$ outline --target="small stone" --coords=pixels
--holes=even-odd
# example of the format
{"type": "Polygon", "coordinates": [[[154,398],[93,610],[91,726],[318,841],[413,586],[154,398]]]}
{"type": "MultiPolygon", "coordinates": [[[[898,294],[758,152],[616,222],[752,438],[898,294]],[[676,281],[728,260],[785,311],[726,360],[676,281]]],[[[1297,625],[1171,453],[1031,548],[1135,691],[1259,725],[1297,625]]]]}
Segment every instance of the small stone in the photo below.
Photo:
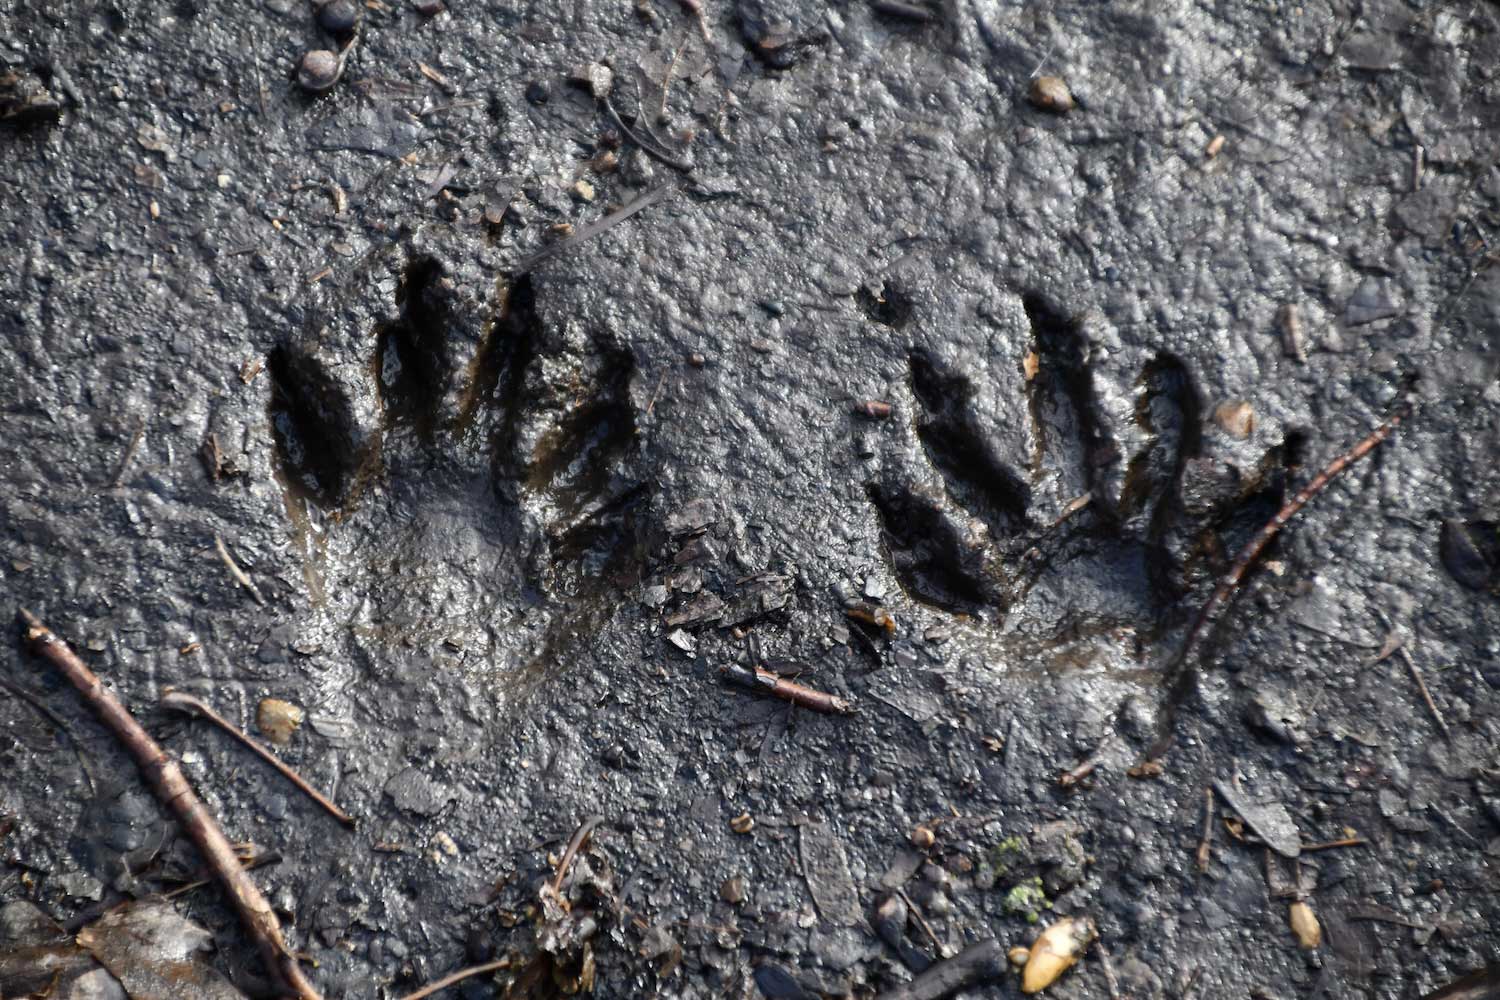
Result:
{"type": "Polygon", "coordinates": [[[929,850],[935,843],[936,838],[934,831],[928,826],[919,824],[912,831],[910,837],[911,843],[920,850],[929,850]]]}
{"type": "Polygon", "coordinates": [[[1306,902],[1299,900],[1291,904],[1289,910],[1289,923],[1300,947],[1306,950],[1315,950],[1320,946],[1322,933],[1320,924],[1311,908],[1306,902]]]}
{"type": "Polygon", "coordinates": [[[721,883],[720,892],[721,898],[732,905],[738,905],[745,899],[746,891],[746,880],[741,876],[732,876],[721,883]]]}
{"type": "Polygon", "coordinates": [[[667,637],[668,641],[676,648],[691,657],[696,657],[696,639],[690,634],[681,629],[674,629],[667,637]]]}
{"type": "Polygon", "coordinates": [[[1214,410],[1214,420],[1225,433],[1237,439],[1246,439],[1254,432],[1256,424],[1253,407],[1245,400],[1235,399],[1222,402],[1214,410]]]}
{"type": "Polygon", "coordinates": [[[432,845],[443,854],[449,857],[456,857],[460,854],[458,846],[451,836],[444,831],[439,830],[432,836],[432,845]]]}
{"type": "Polygon", "coordinates": [[[273,698],[265,698],[259,704],[257,710],[257,727],[274,745],[285,745],[289,743],[292,735],[304,720],[305,715],[300,707],[290,702],[273,698]]]}
{"type": "Polygon", "coordinates": [[[1029,960],[1030,956],[1030,950],[1024,946],[1015,946],[1007,951],[1007,958],[1010,963],[1017,968],[1021,968],[1025,966],[1029,960]]]}
{"type": "Polygon", "coordinates": [[[532,104],[540,106],[546,104],[550,98],[550,89],[544,81],[536,80],[528,84],[525,91],[525,99],[532,104]]]}
{"type": "Polygon", "coordinates": [[[417,13],[424,17],[432,17],[444,11],[445,7],[443,0],[414,0],[413,6],[417,13]]]}
{"type": "Polygon", "coordinates": [[[877,577],[872,576],[866,579],[864,586],[864,593],[867,598],[878,601],[882,599],[886,596],[887,590],[885,583],[877,577]]]}
{"type": "Polygon", "coordinates": [[[573,192],[576,197],[582,201],[587,202],[592,202],[596,195],[594,186],[586,180],[580,179],[573,186],[573,192]]]}
{"type": "Polygon", "coordinates": [[[730,820],[730,826],[733,831],[738,834],[748,834],[754,829],[754,818],[748,813],[743,813],[730,820]]]}
{"type": "Polygon", "coordinates": [[[1060,76],[1039,76],[1032,80],[1027,97],[1033,106],[1041,110],[1056,114],[1063,114],[1075,108],[1075,101],[1067,84],[1060,76]]]}
{"type": "Polygon", "coordinates": [[[305,90],[315,93],[326,91],[336,84],[342,72],[342,61],[338,55],[332,51],[319,49],[306,52],[299,61],[296,74],[299,85],[305,90]]]}
{"type": "Polygon", "coordinates": [[[358,25],[361,11],[359,6],[352,0],[328,0],[318,7],[315,17],[320,28],[328,33],[341,38],[353,32],[358,25]]]}

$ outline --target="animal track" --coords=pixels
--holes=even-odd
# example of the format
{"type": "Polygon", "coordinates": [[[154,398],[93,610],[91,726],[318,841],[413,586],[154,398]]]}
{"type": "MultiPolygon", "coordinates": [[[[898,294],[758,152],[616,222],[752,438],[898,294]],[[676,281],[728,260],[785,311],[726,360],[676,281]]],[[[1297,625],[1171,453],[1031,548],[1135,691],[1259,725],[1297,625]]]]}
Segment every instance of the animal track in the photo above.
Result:
{"type": "Polygon", "coordinates": [[[1008,390],[976,364],[943,359],[920,347],[908,355],[917,460],[894,458],[865,489],[881,518],[888,554],[899,583],[912,599],[953,613],[1005,615],[1024,600],[1028,615],[1062,628],[1156,621],[1185,591],[1184,575],[1197,557],[1221,557],[1214,528],[1241,533],[1281,501],[1291,441],[1262,454],[1250,469],[1242,460],[1201,459],[1203,407],[1185,365],[1166,353],[1153,358],[1137,379],[1133,426],[1110,427],[1090,369],[1088,341],[1078,323],[1036,295],[1024,295],[1020,304],[1030,326],[1029,360],[1015,372],[1025,404],[1007,403],[1008,390]],[[1027,427],[999,427],[1008,419],[1027,427]]]}
{"type": "Polygon", "coordinates": [[[640,557],[634,514],[649,492],[638,470],[634,410],[635,367],[629,350],[596,333],[545,322],[529,277],[497,286],[452,237],[424,233],[405,246],[377,252],[302,336],[280,345],[268,357],[274,451],[294,523],[303,526],[309,565],[338,580],[336,586],[309,579],[311,598],[346,608],[359,641],[384,647],[480,651],[486,661],[534,658],[560,628],[577,630],[590,601],[617,591],[618,576],[638,572],[640,557]],[[570,605],[571,623],[545,625],[559,602],[570,605]]]}

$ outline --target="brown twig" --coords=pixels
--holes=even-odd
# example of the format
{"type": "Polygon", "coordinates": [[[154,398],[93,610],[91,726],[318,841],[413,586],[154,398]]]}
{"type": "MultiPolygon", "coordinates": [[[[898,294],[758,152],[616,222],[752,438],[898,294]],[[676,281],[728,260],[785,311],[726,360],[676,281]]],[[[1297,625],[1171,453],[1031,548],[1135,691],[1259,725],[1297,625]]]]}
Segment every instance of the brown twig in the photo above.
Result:
{"type": "Polygon", "coordinates": [[[1058,779],[1058,784],[1064,788],[1071,788],[1092,774],[1116,740],[1117,734],[1112,730],[1091,755],[1072,768],[1062,773],[1058,779]]]}
{"type": "Polygon", "coordinates": [[[1402,406],[1378,427],[1349,450],[1337,456],[1287,502],[1275,514],[1242,549],[1193,622],[1178,660],[1185,663],[1193,651],[1204,629],[1220,606],[1224,605],[1238,588],[1245,574],[1266,546],[1307,503],[1325,489],[1331,481],[1347,468],[1361,459],[1388,438],[1409,412],[1408,406],[1402,406]]]}
{"type": "Polygon", "coordinates": [[[828,714],[852,714],[855,708],[847,699],[808,687],[781,677],[775,673],[758,668],[733,664],[721,668],[721,675],[727,680],[739,686],[769,694],[809,709],[828,714]]]}
{"type": "Polygon", "coordinates": [[[356,823],[354,819],[312,786],[295,771],[272,753],[222,716],[202,700],[188,693],[169,688],[164,690],[159,702],[163,707],[207,719],[223,730],[274,768],[296,787],[341,822],[351,827],[356,823]]]}
{"type": "Polygon", "coordinates": [[[304,1000],[320,1000],[320,994],[306,978],[284,940],[276,914],[243,869],[232,846],[194,792],[182,772],[92,671],[34,615],[24,609],[17,609],[26,645],[65,676],[130,754],[161,803],[175,814],[183,829],[203,854],[205,862],[223,887],[247,931],[256,944],[275,985],[284,995],[304,1000]]]}
{"type": "Polygon", "coordinates": [[[258,605],[265,606],[265,601],[259,590],[249,576],[241,569],[233,558],[221,536],[216,533],[214,537],[217,552],[235,580],[249,592],[258,605]]]}
{"type": "Polygon", "coordinates": [[[932,944],[940,959],[946,959],[950,957],[950,951],[938,937],[920,908],[910,897],[903,888],[898,887],[896,891],[907,907],[909,916],[914,919],[932,944]]]}
{"type": "Polygon", "coordinates": [[[1146,759],[1159,759],[1167,753],[1172,741],[1176,705],[1186,696],[1193,682],[1192,655],[1207,626],[1218,610],[1230,600],[1237,591],[1245,575],[1264,549],[1303,507],[1326,488],[1333,479],[1385,441],[1410,413],[1410,402],[1403,402],[1392,415],[1350,449],[1336,456],[1274,515],[1241,550],[1193,621],[1183,645],[1168,667],[1165,688],[1170,692],[1155,741],[1146,754],[1146,759]]]}
{"type": "Polygon", "coordinates": [[[577,829],[570,840],[564,853],[558,864],[556,873],[551,883],[551,890],[555,895],[560,893],[562,884],[573,859],[582,848],[595,828],[603,821],[603,817],[596,815],[587,818],[577,829]]]}
{"type": "Polygon", "coordinates": [[[1304,853],[1331,849],[1364,846],[1369,843],[1366,839],[1355,837],[1311,844],[1303,844],[1300,850],[1304,853]]]}
{"type": "Polygon", "coordinates": [[[507,957],[462,969],[400,998],[400,1000],[421,1000],[466,979],[489,972],[507,968],[511,965],[510,959],[507,957]]]}
{"type": "Polygon", "coordinates": [[[1205,814],[1203,831],[1196,854],[1196,863],[1200,873],[1207,871],[1211,858],[1210,854],[1214,828],[1214,793],[1212,787],[1208,785],[1205,789],[1205,814]]]}
{"type": "MultiPolygon", "coordinates": [[[[1414,683],[1434,720],[1446,741],[1452,742],[1452,735],[1444,717],[1434,700],[1419,668],[1409,651],[1405,642],[1401,642],[1394,651],[1402,658],[1414,683]]],[[[1377,609],[1374,614],[1385,627],[1394,631],[1394,625],[1384,614],[1377,609]]]]}

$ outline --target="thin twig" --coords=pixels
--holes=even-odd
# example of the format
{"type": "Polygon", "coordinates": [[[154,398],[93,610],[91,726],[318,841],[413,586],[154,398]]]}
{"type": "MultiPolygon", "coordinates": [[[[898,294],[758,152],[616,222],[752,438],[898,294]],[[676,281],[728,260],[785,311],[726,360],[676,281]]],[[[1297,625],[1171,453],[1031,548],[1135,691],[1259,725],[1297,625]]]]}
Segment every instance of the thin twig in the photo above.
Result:
{"type": "Polygon", "coordinates": [[[920,908],[910,897],[903,888],[898,887],[896,891],[899,896],[907,906],[910,917],[915,920],[928,938],[937,952],[940,959],[947,959],[952,954],[938,937],[920,908]]]}
{"type": "Polygon", "coordinates": [[[1196,863],[1200,873],[1207,872],[1211,858],[1211,850],[1214,828],[1214,793],[1211,786],[1205,786],[1205,814],[1203,831],[1196,854],[1196,863]]]}
{"type": "Polygon", "coordinates": [[[676,189],[670,184],[664,184],[641,195],[622,208],[594,222],[578,228],[568,237],[546,247],[524,260],[513,269],[513,275],[518,277],[531,271],[539,263],[600,234],[659,201],[671,195],[676,189]]]}
{"type": "Polygon", "coordinates": [[[1121,1000],[1121,996],[1118,979],[1114,970],[1110,954],[1101,940],[1094,943],[1094,951],[1099,956],[1109,995],[1110,1000],[1121,1000]]]}
{"type": "Polygon", "coordinates": [[[352,826],[356,823],[353,818],[312,786],[293,769],[264,747],[218,713],[204,701],[188,693],[168,688],[161,693],[160,704],[164,707],[207,719],[223,730],[274,768],[296,787],[342,823],[352,826]]]}
{"type": "Polygon", "coordinates": [[[1300,850],[1304,853],[1340,848],[1347,848],[1367,845],[1368,841],[1362,838],[1352,837],[1336,840],[1302,845],[1300,850]]]}
{"type": "Polygon", "coordinates": [[[134,456],[143,438],[146,425],[145,418],[139,418],[135,429],[114,475],[108,485],[108,489],[115,489],[121,486],[134,456]]]}
{"type": "Polygon", "coordinates": [[[1218,610],[1234,596],[1247,572],[1265,548],[1303,507],[1326,488],[1333,479],[1385,441],[1410,413],[1410,402],[1403,401],[1392,415],[1350,449],[1336,456],[1274,515],[1241,550],[1193,621],[1183,645],[1168,667],[1165,687],[1169,692],[1166,708],[1159,723],[1157,740],[1147,749],[1146,758],[1152,760],[1165,756],[1171,746],[1177,704],[1185,697],[1193,683],[1192,656],[1207,626],[1218,610]]]}
{"type": "Polygon", "coordinates": [[[654,409],[666,376],[667,370],[663,369],[656,385],[645,412],[646,417],[650,417],[654,409]]]}
{"type": "MultiPolygon", "coordinates": [[[[1397,646],[1396,651],[1406,664],[1409,673],[1429,711],[1446,741],[1452,743],[1452,735],[1444,717],[1433,698],[1420,669],[1408,649],[1406,643],[1402,642],[1397,646]]],[[[1375,614],[1378,620],[1388,629],[1394,630],[1394,625],[1383,613],[1376,609],[1375,614]]]]}
{"type": "Polygon", "coordinates": [[[603,820],[602,816],[595,815],[588,818],[577,828],[557,866],[557,870],[551,884],[552,893],[558,894],[572,861],[594,830],[603,820]]]}
{"type": "Polygon", "coordinates": [[[174,813],[230,899],[247,932],[255,942],[274,984],[284,995],[304,1000],[322,1000],[316,988],[308,981],[283,938],[276,913],[244,871],[231,844],[201,802],[181,770],[91,670],[33,614],[23,608],[17,610],[27,645],[66,677],[132,757],[160,802],[174,813]]]}
{"type": "Polygon", "coordinates": [[[815,711],[827,714],[852,714],[855,708],[847,699],[808,687],[757,667],[746,667],[735,663],[721,668],[721,676],[736,685],[771,695],[815,711]]]}
{"type": "Polygon", "coordinates": [[[667,106],[670,87],[673,75],[679,62],[680,58],[688,43],[688,36],[684,32],[684,37],[674,53],[667,67],[661,83],[661,95],[658,110],[658,121],[665,121],[667,117],[667,106]]]}
{"type": "Polygon", "coordinates": [[[510,967],[510,959],[507,957],[462,969],[400,998],[400,1000],[422,1000],[446,988],[471,977],[510,967]]]}
{"type": "MultiPolygon", "coordinates": [[[[242,866],[246,872],[279,863],[282,859],[282,855],[276,851],[266,851],[261,853],[248,856],[243,859],[242,866]]],[[[162,898],[170,900],[197,890],[211,883],[213,879],[199,879],[181,885],[176,888],[162,894],[162,898]]]]}
{"type": "Polygon", "coordinates": [[[1191,655],[1205,627],[1219,608],[1229,600],[1240,584],[1245,574],[1266,546],[1307,503],[1325,489],[1334,478],[1386,440],[1408,414],[1409,408],[1405,404],[1385,421],[1348,451],[1337,456],[1290,500],[1283,505],[1243,548],[1193,622],[1178,660],[1185,662],[1191,655]]]}
{"type": "Polygon", "coordinates": [[[264,606],[266,602],[251,578],[240,568],[232,556],[221,536],[216,533],[214,537],[217,552],[235,580],[249,592],[258,605],[264,606]]]}
{"type": "Polygon", "coordinates": [[[1059,775],[1058,783],[1061,787],[1068,788],[1077,784],[1092,774],[1116,740],[1118,734],[1112,729],[1091,755],[1075,766],[1059,775]]]}
{"type": "Polygon", "coordinates": [[[693,169],[693,163],[679,158],[667,151],[659,148],[626,125],[610,101],[605,96],[600,102],[616,127],[634,144],[648,155],[662,163],[679,171],[688,172],[693,169]]]}

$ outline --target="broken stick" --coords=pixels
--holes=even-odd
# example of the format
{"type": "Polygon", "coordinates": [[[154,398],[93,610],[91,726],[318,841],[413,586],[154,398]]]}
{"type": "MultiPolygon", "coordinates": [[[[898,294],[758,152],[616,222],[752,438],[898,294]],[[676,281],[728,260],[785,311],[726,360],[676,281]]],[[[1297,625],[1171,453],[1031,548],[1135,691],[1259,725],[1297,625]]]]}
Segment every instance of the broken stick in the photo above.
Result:
{"type": "Polygon", "coordinates": [[[775,673],[758,668],[745,667],[736,663],[721,668],[721,674],[726,680],[749,689],[763,692],[815,711],[830,714],[852,714],[855,708],[847,699],[807,687],[781,677],[775,673]]]}
{"type": "Polygon", "coordinates": [[[342,823],[351,826],[356,825],[353,818],[325,796],[314,788],[293,769],[218,713],[204,701],[188,693],[166,688],[160,699],[160,704],[164,707],[207,719],[212,722],[273,767],[296,787],[342,823]]]}
{"type": "Polygon", "coordinates": [[[318,992],[307,979],[285,942],[275,912],[243,869],[231,844],[191,788],[181,770],[89,668],[33,614],[23,608],[17,610],[25,641],[31,650],[63,674],[127,750],[160,802],[173,812],[228,895],[245,928],[255,942],[277,989],[285,996],[306,1000],[322,1000],[318,992]]]}
{"type": "Polygon", "coordinates": [[[960,990],[979,983],[1000,978],[1004,973],[1006,965],[1005,953],[999,942],[993,938],[969,947],[955,956],[935,964],[908,983],[880,995],[879,1000],[939,1000],[960,990]]]}
{"type": "Polygon", "coordinates": [[[1336,456],[1280,509],[1243,547],[1193,621],[1181,650],[1172,661],[1167,673],[1166,689],[1171,691],[1156,740],[1146,753],[1146,760],[1157,760],[1164,756],[1170,747],[1176,706],[1192,686],[1191,658],[1202,635],[1218,610],[1234,596],[1246,574],[1265,548],[1303,507],[1326,488],[1333,479],[1384,442],[1411,412],[1411,404],[1404,400],[1391,416],[1347,451],[1336,456]]]}

